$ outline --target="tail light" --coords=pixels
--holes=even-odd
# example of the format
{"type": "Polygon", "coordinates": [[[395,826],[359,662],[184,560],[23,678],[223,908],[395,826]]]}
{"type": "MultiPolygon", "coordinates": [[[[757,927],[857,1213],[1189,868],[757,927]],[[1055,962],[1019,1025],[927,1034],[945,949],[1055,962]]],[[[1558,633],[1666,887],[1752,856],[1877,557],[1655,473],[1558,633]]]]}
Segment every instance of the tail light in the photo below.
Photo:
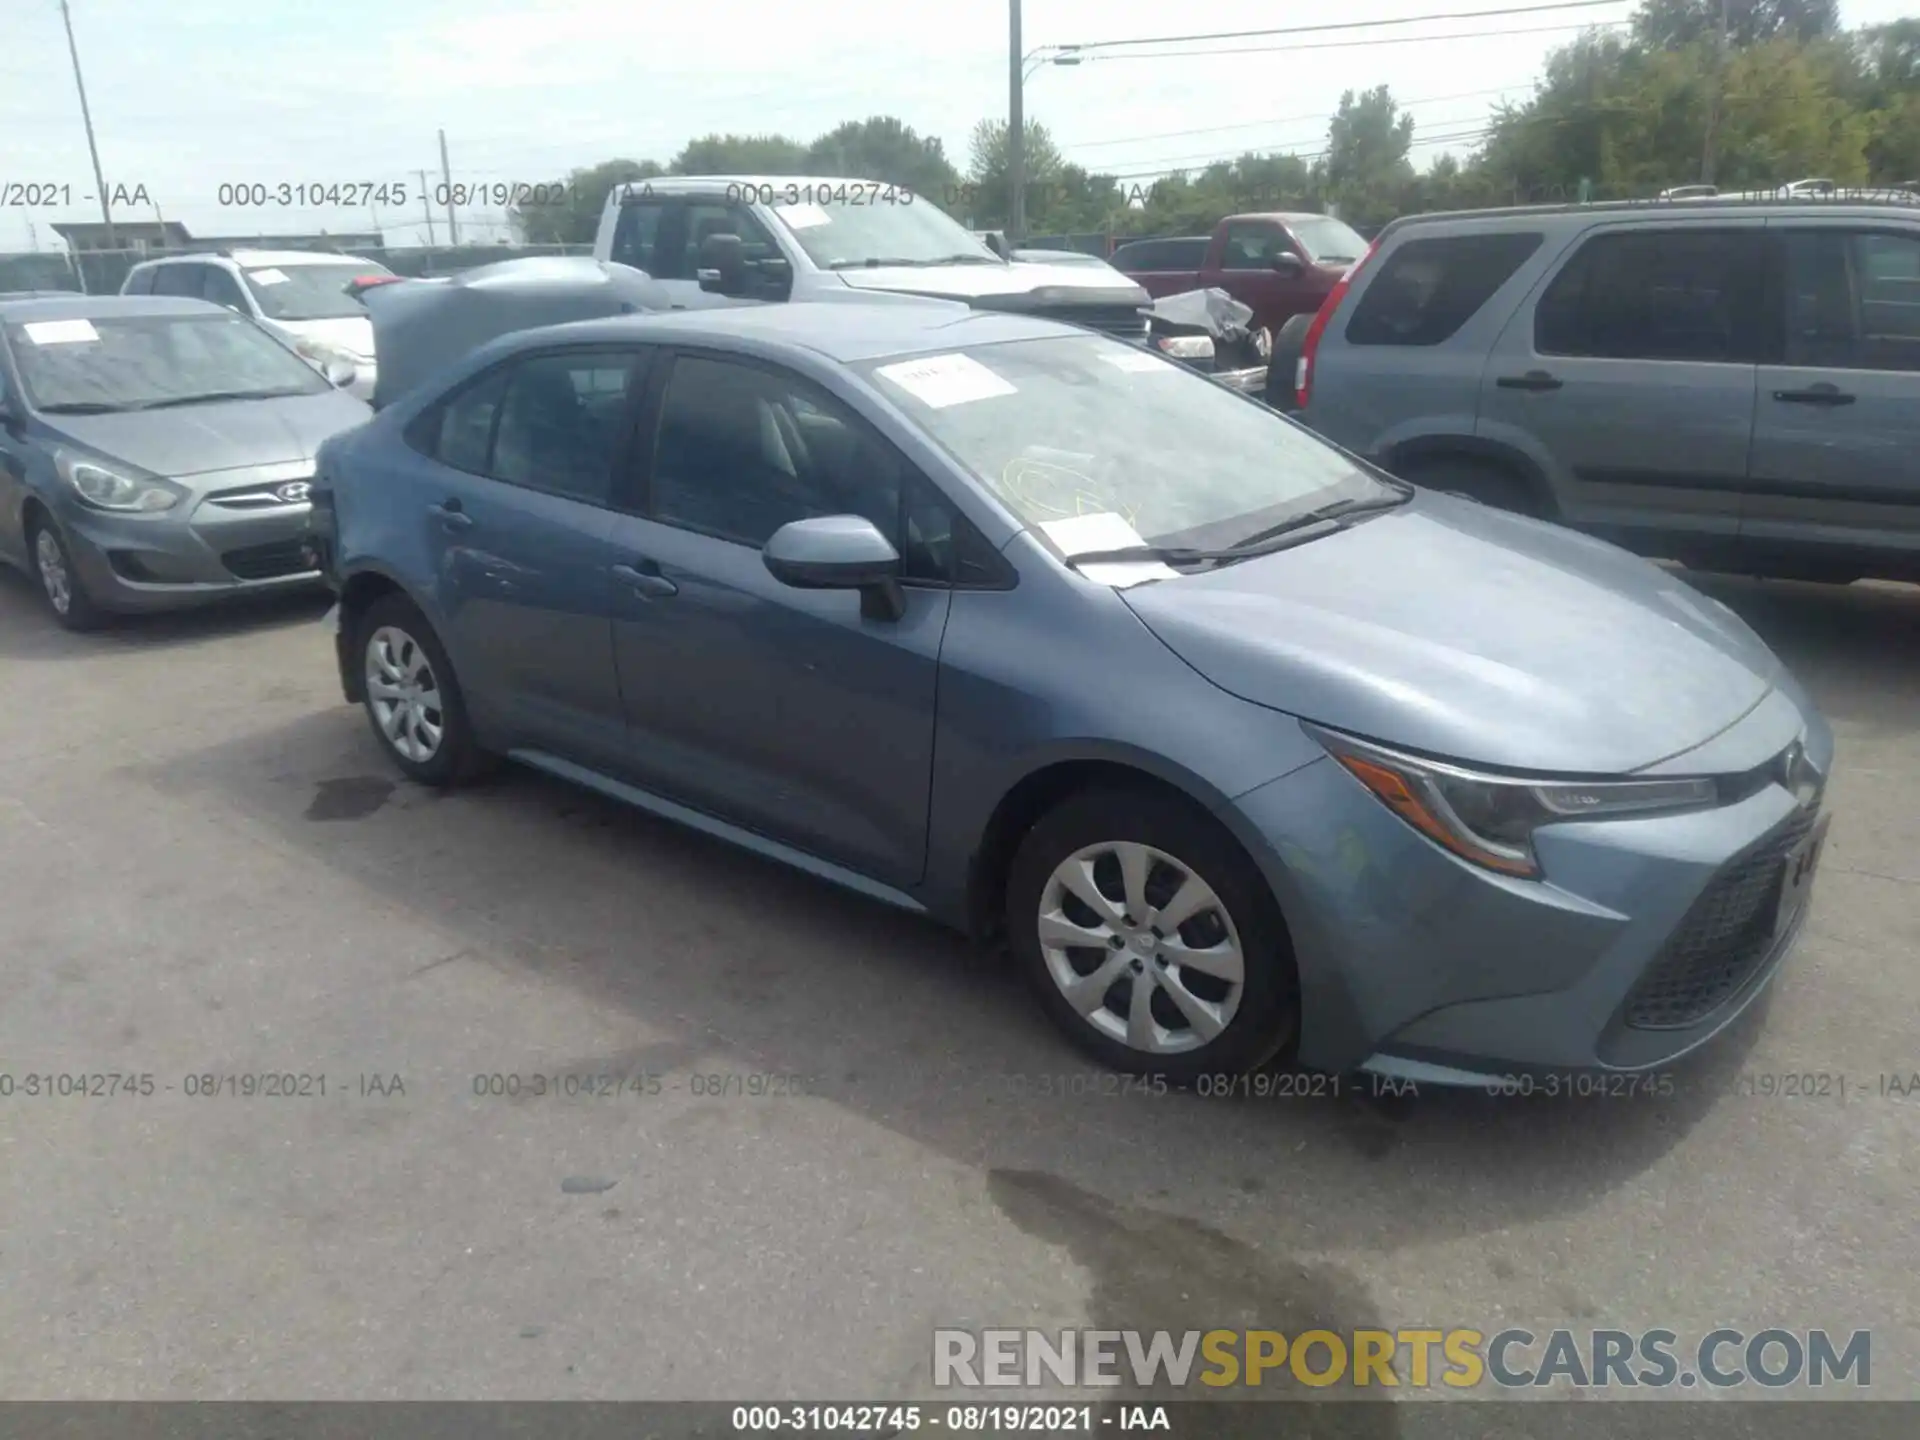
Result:
{"type": "Polygon", "coordinates": [[[1294,386],[1296,406],[1304,410],[1309,401],[1314,361],[1321,338],[1335,311],[1339,308],[1357,275],[1379,249],[1379,242],[1377,238],[1359,260],[1347,269],[1325,298],[1306,334],[1297,360],[1294,386]]]}
{"type": "Polygon", "coordinates": [[[348,283],[344,290],[351,297],[357,299],[368,290],[377,286],[396,282],[405,277],[390,275],[373,275],[358,277],[348,283]]]}

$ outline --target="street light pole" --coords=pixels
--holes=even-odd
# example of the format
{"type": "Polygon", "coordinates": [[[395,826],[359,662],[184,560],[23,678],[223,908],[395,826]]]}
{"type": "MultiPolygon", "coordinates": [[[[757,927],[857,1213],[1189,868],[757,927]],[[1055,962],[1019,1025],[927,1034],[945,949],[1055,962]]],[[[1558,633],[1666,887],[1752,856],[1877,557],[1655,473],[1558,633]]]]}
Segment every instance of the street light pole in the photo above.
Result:
{"type": "Polygon", "coordinates": [[[79,61],[67,0],[60,0],[60,7],[69,47],[70,55],[98,191],[108,250],[118,250],[118,246],[110,211],[109,197],[102,170],[79,61]]]}
{"type": "Polygon", "coordinates": [[[1025,235],[1025,162],[1023,98],[1023,75],[1024,59],[1022,48],[1021,0],[1009,0],[1010,35],[1009,46],[1009,109],[1008,150],[1010,195],[1008,247],[1017,246],[1025,235]]]}

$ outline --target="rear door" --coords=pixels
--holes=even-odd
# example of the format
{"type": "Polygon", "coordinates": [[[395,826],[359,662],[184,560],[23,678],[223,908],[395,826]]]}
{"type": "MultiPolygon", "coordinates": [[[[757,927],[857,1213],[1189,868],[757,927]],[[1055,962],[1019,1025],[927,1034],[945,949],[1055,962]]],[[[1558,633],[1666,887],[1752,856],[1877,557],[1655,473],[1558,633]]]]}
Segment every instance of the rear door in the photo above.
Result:
{"type": "Polygon", "coordinates": [[[1892,224],[1847,223],[1814,217],[1774,220],[1769,227],[1783,330],[1777,357],[1760,368],[1751,479],[1741,522],[1742,548],[1764,562],[1792,547],[1855,547],[1905,551],[1920,561],[1920,229],[1892,224]]]}
{"type": "Polygon", "coordinates": [[[421,417],[408,439],[427,452],[426,470],[406,492],[424,504],[411,522],[426,527],[450,649],[471,703],[483,710],[508,745],[546,749],[600,768],[617,769],[626,754],[625,724],[611,644],[612,486],[628,450],[646,354],[636,348],[595,346],[537,352],[497,366],[421,417]]]}
{"type": "Polygon", "coordinates": [[[1727,547],[1734,545],[1753,429],[1756,365],[1764,336],[1764,220],[1715,220],[1709,223],[1608,227],[1591,230],[1515,312],[1494,348],[1480,386],[1479,432],[1516,442],[1548,470],[1565,519],[1633,539],[1676,534],[1727,547]]]}

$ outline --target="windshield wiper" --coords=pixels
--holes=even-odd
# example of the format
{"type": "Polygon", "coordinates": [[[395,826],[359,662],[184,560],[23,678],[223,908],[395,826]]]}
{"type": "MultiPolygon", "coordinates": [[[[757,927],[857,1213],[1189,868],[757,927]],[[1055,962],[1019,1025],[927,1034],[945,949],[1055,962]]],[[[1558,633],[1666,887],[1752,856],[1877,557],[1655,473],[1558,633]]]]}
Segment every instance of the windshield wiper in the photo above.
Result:
{"type": "Polygon", "coordinates": [[[1078,568],[1086,564],[1131,563],[1161,563],[1176,567],[1203,564],[1222,564],[1273,553],[1336,532],[1355,516],[1398,508],[1414,493],[1409,486],[1389,496],[1340,500],[1296,516],[1246,538],[1232,546],[1211,549],[1144,545],[1069,555],[1066,562],[1078,568]]]}
{"type": "Polygon", "coordinates": [[[865,257],[846,259],[832,262],[825,268],[835,271],[857,268],[905,267],[920,267],[934,262],[906,257],[865,257]]]}
{"type": "Polygon", "coordinates": [[[239,390],[210,392],[180,397],[175,397],[144,403],[136,408],[147,410],[237,400],[285,398],[308,393],[320,393],[290,388],[239,390]]]}
{"type": "Polygon", "coordinates": [[[77,401],[49,404],[38,407],[41,414],[64,414],[77,415],[119,413],[140,407],[96,401],[77,401]]]}

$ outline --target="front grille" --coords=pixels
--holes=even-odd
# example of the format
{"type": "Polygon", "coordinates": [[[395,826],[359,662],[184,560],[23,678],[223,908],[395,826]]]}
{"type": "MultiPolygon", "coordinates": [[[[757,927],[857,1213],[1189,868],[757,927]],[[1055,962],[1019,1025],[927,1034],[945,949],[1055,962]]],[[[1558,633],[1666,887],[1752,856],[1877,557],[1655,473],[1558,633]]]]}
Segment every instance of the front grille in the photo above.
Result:
{"type": "Polygon", "coordinates": [[[1047,306],[1033,312],[1042,318],[1078,325],[1136,343],[1146,336],[1147,322],[1137,307],[1125,304],[1047,306]]]}
{"type": "Polygon", "coordinates": [[[1774,925],[1787,856],[1815,825],[1815,811],[1809,807],[1722,869],[1708,885],[1628,999],[1624,1021],[1631,1028],[1654,1030],[1684,1028],[1698,1022],[1740,990],[1765,960],[1776,938],[1774,925]]]}
{"type": "Polygon", "coordinates": [[[308,540],[295,538],[226,551],[221,556],[222,562],[233,575],[242,580],[261,580],[299,574],[313,570],[315,565],[308,540]]]}

